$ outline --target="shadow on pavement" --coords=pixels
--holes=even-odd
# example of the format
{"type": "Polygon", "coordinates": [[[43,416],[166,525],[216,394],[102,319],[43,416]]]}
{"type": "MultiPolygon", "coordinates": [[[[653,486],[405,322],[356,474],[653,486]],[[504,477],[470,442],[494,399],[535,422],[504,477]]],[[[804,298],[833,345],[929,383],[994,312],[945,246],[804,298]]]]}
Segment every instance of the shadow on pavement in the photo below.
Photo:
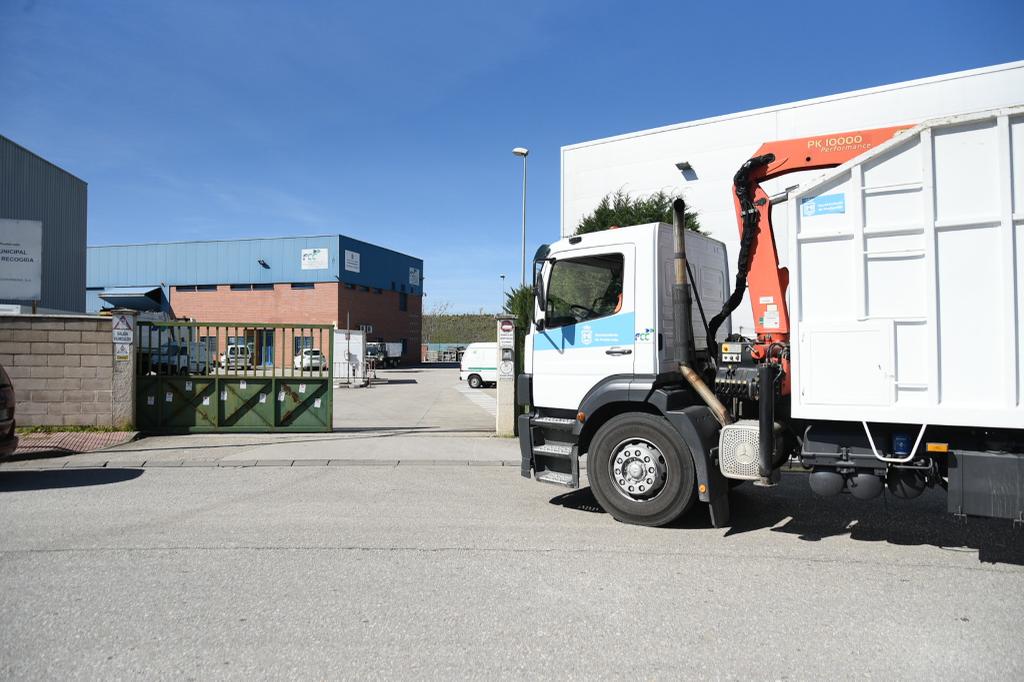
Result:
{"type": "Polygon", "coordinates": [[[593,495],[590,487],[586,487],[556,496],[549,501],[551,504],[579,511],[602,514],[606,513],[600,506],[593,495]]]}
{"type": "Polygon", "coordinates": [[[137,478],[143,474],[143,469],[112,468],[83,468],[36,471],[0,471],[0,493],[103,485],[128,481],[137,478]]]}
{"type": "MultiPolygon", "coordinates": [[[[864,501],[845,495],[827,499],[813,496],[803,475],[784,475],[781,485],[774,489],[764,489],[746,485],[733,489],[730,494],[731,524],[724,531],[724,538],[749,532],[768,529],[772,532],[793,535],[802,541],[817,542],[829,537],[844,536],[859,542],[881,542],[909,546],[928,545],[952,552],[978,551],[979,562],[1024,565],[1024,529],[1014,528],[1012,521],[1004,519],[970,518],[960,522],[947,513],[943,491],[929,491],[916,500],[903,500],[886,494],[876,500],[864,501]]],[[[551,504],[585,512],[603,513],[589,487],[556,496],[550,500],[551,504]]],[[[666,528],[673,529],[711,529],[707,505],[698,504],[687,514],[666,528]]]]}
{"type": "Polygon", "coordinates": [[[396,385],[415,384],[419,384],[418,380],[414,379],[399,379],[387,377],[386,382],[387,385],[396,385]]]}

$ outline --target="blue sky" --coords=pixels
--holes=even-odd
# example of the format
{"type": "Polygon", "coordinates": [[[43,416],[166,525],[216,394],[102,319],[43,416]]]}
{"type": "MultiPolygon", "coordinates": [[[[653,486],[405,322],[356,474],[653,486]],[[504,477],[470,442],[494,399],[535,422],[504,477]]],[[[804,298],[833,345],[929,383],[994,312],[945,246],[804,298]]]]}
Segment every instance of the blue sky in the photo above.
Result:
{"type": "Polygon", "coordinates": [[[89,182],[89,244],[339,232],[425,258],[427,310],[444,301],[459,311],[496,310],[502,272],[518,280],[522,165],[511,147],[530,147],[529,247],[558,238],[560,146],[607,135],[1024,58],[1024,1],[910,2],[610,2],[602,0],[515,3],[191,2],[0,0],[0,132],[89,182]]]}

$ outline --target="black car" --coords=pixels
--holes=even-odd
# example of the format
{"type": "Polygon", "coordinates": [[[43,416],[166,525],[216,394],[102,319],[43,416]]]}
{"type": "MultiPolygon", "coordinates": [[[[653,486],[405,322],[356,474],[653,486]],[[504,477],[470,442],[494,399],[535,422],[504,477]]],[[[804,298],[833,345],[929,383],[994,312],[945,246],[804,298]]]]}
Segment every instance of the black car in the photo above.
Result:
{"type": "Polygon", "coordinates": [[[12,383],[4,368],[0,365],[0,456],[6,456],[12,454],[17,447],[18,441],[15,432],[15,395],[12,383]]]}

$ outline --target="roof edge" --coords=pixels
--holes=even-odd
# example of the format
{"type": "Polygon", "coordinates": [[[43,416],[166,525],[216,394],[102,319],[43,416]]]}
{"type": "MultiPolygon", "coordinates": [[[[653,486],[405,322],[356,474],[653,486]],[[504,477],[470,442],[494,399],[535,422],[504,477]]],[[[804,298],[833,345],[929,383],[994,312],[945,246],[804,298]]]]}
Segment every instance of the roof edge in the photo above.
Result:
{"type": "Polygon", "coordinates": [[[88,182],[53,162],[4,135],[0,134],[0,138],[8,142],[19,149],[57,170],[87,186],[88,182]]]}
{"type": "Polygon", "coordinates": [[[881,85],[812,98],[704,118],[585,141],[560,147],[562,153],[573,150],[676,130],[798,108],[855,97],[886,92],[933,83],[955,80],[962,78],[1017,69],[1024,69],[1024,60],[1016,61],[881,85]]]}

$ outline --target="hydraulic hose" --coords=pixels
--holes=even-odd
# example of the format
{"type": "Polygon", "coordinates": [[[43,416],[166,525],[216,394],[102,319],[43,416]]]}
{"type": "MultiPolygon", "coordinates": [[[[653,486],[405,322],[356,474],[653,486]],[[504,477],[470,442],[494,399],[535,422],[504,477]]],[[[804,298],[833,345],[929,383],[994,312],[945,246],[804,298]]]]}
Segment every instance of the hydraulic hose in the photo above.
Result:
{"type": "Polygon", "coordinates": [[[734,176],[734,190],[739,203],[742,220],[742,227],[740,245],[734,289],[719,313],[712,318],[708,324],[708,347],[717,355],[716,335],[720,326],[741,303],[747,287],[747,279],[752,257],[752,252],[759,228],[760,214],[753,200],[753,186],[749,179],[752,173],[775,160],[775,155],[771,153],[754,157],[745,162],[734,176]]]}

